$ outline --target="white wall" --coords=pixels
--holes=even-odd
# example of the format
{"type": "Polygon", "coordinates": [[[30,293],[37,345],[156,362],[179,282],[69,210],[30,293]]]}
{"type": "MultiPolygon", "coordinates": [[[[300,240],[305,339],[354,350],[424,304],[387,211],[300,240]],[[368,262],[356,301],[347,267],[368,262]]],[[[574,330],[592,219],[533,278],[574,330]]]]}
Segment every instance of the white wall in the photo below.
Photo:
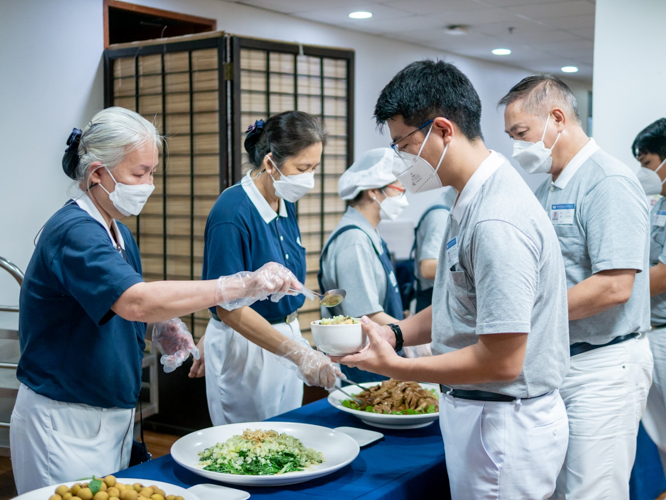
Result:
{"type": "MultiPolygon", "coordinates": [[[[82,127],[103,104],[101,59],[103,50],[102,0],[0,0],[0,144],[0,255],[10,259],[25,270],[33,250],[33,239],[46,220],[67,198],[68,180],[62,172],[60,162],[71,127],[82,127]]],[[[415,59],[439,57],[456,64],[474,83],[483,103],[482,129],[488,146],[510,157],[512,144],[504,132],[502,115],[495,107],[498,100],[528,72],[524,70],[449,54],[419,46],[333,27],[220,0],[134,0],[139,4],[217,19],[218,28],[234,34],[355,49],[356,53],[355,126],[355,155],[359,155],[367,149],[386,146],[391,141],[376,130],[372,115],[378,93],[397,71],[415,59]]],[[[16,286],[0,272],[0,303],[16,303],[16,286]]],[[[425,195],[414,201],[403,217],[415,221],[430,199],[425,195]]],[[[572,88],[586,96],[588,85],[572,81],[572,88]]],[[[531,177],[528,182],[533,186],[539,185],[539,178],[531,177]]]]}
{"type": "MultiPolygon", "coordinates": [[[[74,126],[81,128],[103,104],[102,57],[103,41],[101,0],[18,1],[0,0],[0,121],[0,255],[11,260],[25,270],[32,253],[34,237],[52,213],[67,200],[67,190],[71,183],[60,167],[66,139],[74,126]]],[[[0,269],[0,304],[18,304],[18,287],[9,275],[0,269]]]]}
{"type": "Polygon", "coordinates": [[[666,3],[662,0],[633,0],[629,4],[624,0],[596,0],[594,68],[593,124],[595,140],[609,153],[635,169],[639,167],[631,152],[631,145],[638,132],[657,119],[666,116],[666,61],[663,56],[666,45],[666,3]]]}

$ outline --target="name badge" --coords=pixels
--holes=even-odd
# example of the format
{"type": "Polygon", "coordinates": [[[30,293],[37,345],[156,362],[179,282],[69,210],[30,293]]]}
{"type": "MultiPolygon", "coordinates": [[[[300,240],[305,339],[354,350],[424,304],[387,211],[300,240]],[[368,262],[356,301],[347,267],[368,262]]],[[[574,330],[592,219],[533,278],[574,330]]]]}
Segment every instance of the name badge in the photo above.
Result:
{"type": "Polygon", "coordinates": [[[455,266],[459,263],[459,257],[457,237],[452,238],[454,239],[449,240],[446,244],[447,257],[448,261],[448,265],[449,269],[455,266]]]}
{"type": "Polygon", "coordinates": [[[551,222],[555,225],[572,225],[574,222],[575,204],[555,204],[551,206],[551,222]]]}
{"type": "Polygon", "coordinates": [[[654,221],[653,225],[655,226],[662,227],[666,224],[666,211],[660,211],[662,210],[658,211],[657,212],[654,221]]]}

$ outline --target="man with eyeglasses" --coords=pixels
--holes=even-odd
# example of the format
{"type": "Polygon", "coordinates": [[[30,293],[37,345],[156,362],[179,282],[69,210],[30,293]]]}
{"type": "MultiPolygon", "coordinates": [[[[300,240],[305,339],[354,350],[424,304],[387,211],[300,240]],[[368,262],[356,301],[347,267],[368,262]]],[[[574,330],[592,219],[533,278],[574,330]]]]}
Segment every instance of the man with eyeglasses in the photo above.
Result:
{"type": "Polygon", "coordinates": [[[428,381],[441,384],[440,421],[453,500],[546,498],[551,495],[566,452],[568,433],[566,411],[558,390],[569,366],[566,280],[556,232],[530,189],[506,159],[485,147],[480,128],[481,102],[469,79],[454,66],[442,61],[423,60],[408,65],[382,90],[374,111],[378,124],[387,124],[396,150],[404,161],[397,176],[408,191],[416,193],[451,185],[460,193],[453,207],[438,262],[432,305],[411,318],[383,327],[363,317],[363,327],[369,338],[369,346],[357,354],[336,359],[342,363],[402,380],[428,381]],[[432,342],[433,357],[410,359],[398,357],[393,348],[432,342]]]}

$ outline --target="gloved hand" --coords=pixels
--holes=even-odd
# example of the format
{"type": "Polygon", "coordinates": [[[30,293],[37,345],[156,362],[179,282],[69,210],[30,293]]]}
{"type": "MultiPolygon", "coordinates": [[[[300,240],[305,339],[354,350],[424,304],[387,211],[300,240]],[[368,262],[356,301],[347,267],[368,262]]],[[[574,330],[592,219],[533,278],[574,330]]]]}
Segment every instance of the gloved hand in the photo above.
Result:
{"type": "Polygon", "coordinates": [[[343,375],[327,356],[320,352],[315,350],[309,346],[304,339],[302,343],[292,339],[288,339],[283,342],[278,349],[275,354],[282,359],[290,361],[297,368],[299,377],[309,386],[316,386],[323,387],[329,390],[335,388],[336,377],[342,377],[343,375]]]}
{"type": "Polygon", "coordinates": [[[250,305],[257,301],[264,300],[270,296],[272,302],[277,302],[288,293],[289,289],[301,290],[303,286],[289,269],[275,262],[269,262],[254,272],[244,271],[228,276],[223,276],[218,279],[215,298],[216,303],[221,307],[229,311],[250,305]]]}
{"type": "Polygon", "coordinates": [[[155,323],[153,328],[152,341],[158,348],[162,356],[160,360],[166,374],[172,372],[177,368],[181,366],[191,352],[195,360],[200,358],[199,350],[195,345],[191,334],[188,330],[186,326],[179,318],[166,321],[155,323]]]}

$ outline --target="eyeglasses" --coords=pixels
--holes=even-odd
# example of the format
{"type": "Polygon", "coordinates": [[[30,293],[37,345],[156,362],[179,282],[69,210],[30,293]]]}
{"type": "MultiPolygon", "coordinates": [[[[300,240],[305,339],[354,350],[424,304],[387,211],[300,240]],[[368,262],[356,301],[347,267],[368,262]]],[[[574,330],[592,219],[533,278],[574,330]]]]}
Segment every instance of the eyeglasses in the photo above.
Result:
{"type": "Polygon", "coordinates": [[[398,156],[401,156],[398,144],[429,125],[434,121],[434,119],[430,119],[419,127],[408,134],[401,138],[396,141],[390,143],[390,147],[395,151],[398,156]]]}

